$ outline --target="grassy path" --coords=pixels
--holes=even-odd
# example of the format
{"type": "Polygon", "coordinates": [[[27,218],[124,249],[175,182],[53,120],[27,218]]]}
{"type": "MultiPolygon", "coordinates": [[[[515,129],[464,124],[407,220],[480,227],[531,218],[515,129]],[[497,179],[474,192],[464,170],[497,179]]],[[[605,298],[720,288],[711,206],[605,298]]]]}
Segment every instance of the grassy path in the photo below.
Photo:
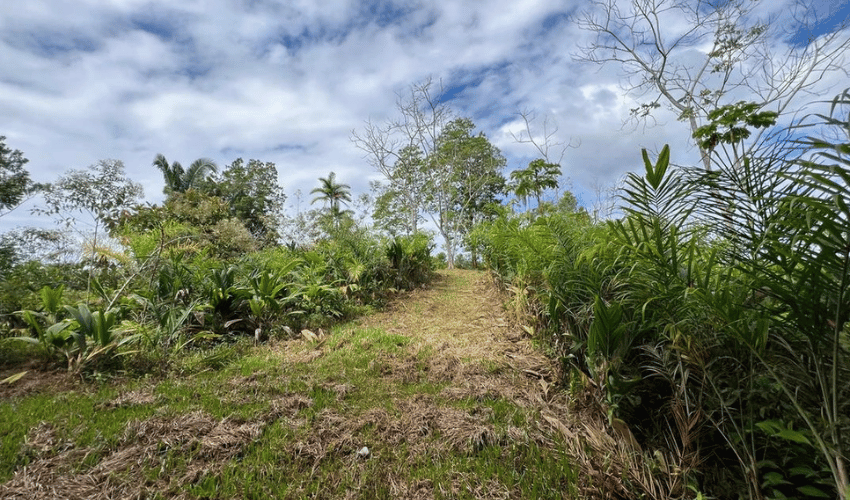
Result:
{"type": "Polygon", "coordinates": [[[258,346],[239,344],[185,357],[167,378],[39,390],[0,401],[0,498],[412,498],[574,498],[577,473],[563,452],[563,427],[552,419],[566,407],[550,387],[553,375],[549,362],[508,324],[484,274],[466,271],[443,271],[431,287],[408,294],[383,311],[339,327],[313,340],[299,339],[258,346]]]}

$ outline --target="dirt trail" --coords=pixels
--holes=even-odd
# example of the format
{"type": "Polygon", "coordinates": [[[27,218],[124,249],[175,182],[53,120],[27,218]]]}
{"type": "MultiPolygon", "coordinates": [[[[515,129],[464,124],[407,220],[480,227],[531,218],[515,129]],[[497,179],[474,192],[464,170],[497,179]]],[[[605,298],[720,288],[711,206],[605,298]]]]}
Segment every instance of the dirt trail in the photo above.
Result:
{"type": "Polygon", "coordinates": [[[440,272],[430,287],[404,294],[383,311],[361,318],[320,340],[292,339],[253,348],[249,356],[252,374],[246,376],[246,359],[234,361],[234,368],[199,373],[197,379],[176,374],[177,381],[154,382],[120,391],[116,399],[96,402],[103,408],[151,408],[151,418],[127,421],[125,429],[106,446],[95,450],[67,442],[59,443],[55,435],[70,433],[43,423],[30,428],[24,449],[34,460],[0,488],[0,498],[178,498],[225,498],[228,488],[246,497],[279,498],[565,498],[585,489],[563,453],[563,442],[575,436],[576,424],[568,424],[566,394],[553,386],[558,375],[552,361],[535,349],[520,327],[508,324],[498,296],[485,273],[455,270],[440,272]],[[209,410],[220,403],[237,409],[255,405],[248,416],[215,418],[209,410]],[[182,457],[178,470],[170,470],[174,457],[182,457]],[[180,384],[185,384],[190,397],[180,394],[180,384]],[[81,459],[89,469],[78,472],[81,459]],[[199,492],[208,484],[213,494],[199,492]]]}
{"type": "Polygon", "coordinates": [[[461,270],[442,271],[429,289],[415,291],[386,310],[365,318],[361,324],[406,336],[412,339],[415,350],[432,350],[430,378],[452,380],[453,384],[446,390],[482,394],[495,390],[500,395],[526,404],[543,403],[549,396],[549,388],[555,379],[551,361],[531,345],[531,341],[517,326],[508,324],[497,293],[485,273],[461,270]]]}

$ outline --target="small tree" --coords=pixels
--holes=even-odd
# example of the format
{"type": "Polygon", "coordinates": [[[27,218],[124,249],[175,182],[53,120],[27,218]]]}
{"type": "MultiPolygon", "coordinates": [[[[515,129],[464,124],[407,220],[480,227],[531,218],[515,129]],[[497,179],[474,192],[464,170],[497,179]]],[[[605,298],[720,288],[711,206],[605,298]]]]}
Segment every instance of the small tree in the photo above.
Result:
{"type": "Polygon", "coordinates": [[[9,149],[5,143],[6,136],[0,136],[0,209],[5,211],[1,216],[13,210],[23,201],[25,196],[32,192],[34,186],[24,166],[29,160],[23,156],[22,151],[9,149]]]}
{"type": "MultiPolygon", "coordinates": [[[[85,170],[71,170],[46,189],[44,196],[46,208],[36,208],[32,212],[55,216],[59,222],[67,227],[75,230],[85,239],[89,239],[93,254],[98,248],[101,227],[118,218],[119,214],[138,202],[143,195],[143,187],[126,177],[123,163],[119,160],[102,160],[85,170]],[[82,224],[92,226],[90,235],[78,226],[82,224]],[[79,215],[85,216],[82,220],[79,215]]],[[[89,273],[89,284],[92,279],[89,273]]]]}
{"type": "Polygon", "coordinates": [[[528,167],[524,169],[512,171],[510,175],[512,182],[511,189],[525,205],[529,196],[534,195],[536,199],[538,208],[541,203],[541,197],[544,192],[549,189],[555,189],[559,186],[558,179],[562,173],[559,165],[546,162],[544,159],[536,159],[529,163],[528,167]]]}

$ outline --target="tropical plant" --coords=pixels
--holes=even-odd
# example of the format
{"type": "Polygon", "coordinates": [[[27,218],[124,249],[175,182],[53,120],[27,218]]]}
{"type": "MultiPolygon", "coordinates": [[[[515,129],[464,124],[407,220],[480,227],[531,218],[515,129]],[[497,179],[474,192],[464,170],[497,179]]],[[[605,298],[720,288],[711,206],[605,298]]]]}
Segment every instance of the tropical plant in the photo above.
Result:
{"type": "Polygon", "coordinates": [[[799,159],[797,167],[786,174],[792,186],[776,201],[780,206],[778,223],[766,231],[763,244],[744,268],[752,273],[753,282],[773,300],[765,306],[772,316],[771,332],[779,349],[768,351],[752,345],[754,353],[790,403],[810,434],[811,445],[818,450],[827,464],[839,497],[843,499],[850,497],[847,458],[850,448],[847,437],[850,432],[850,395],[847,391],[850,374],[846,328],[850,315],[850,208],[847,201],[850,197],[850,120],[845,113],[850,105],[850,89],[832,100],[829,115],[816,115],[821,126],[838,133],[836,141],[813,136],[800,140],[801,144],[813,154],[799,159]]]}
{"type": "Polygon", "coordinates": [[[527,204],[528,198],[533,195],[536,198],[537,206],[540,207],[542,194],[548,189],[554,189],[558,187],[558,178],[561,174],[561,170],[559,165],[546,162],[544,159],[535,159],[525,169],[521,169],[511,172],[510,177],[512,181],[511,189],[523,204],[527,204]]]}
{"type": "Polygon", "coordinates": [[[113,342],[113,328],[115,325],[117,316],[116,311],[109,311],[97,310],[92,312],[86,304],[79,304],[76,308],[71,306],[65,306],[66,310],[76,323],[72,325],[72,329],[76,330],[77,334],[75,337],[81,352],[85,352],[87,347],[87,338],[90,338],[97,347],[106,347],[113,342]]]}
{"type": "Polygon", "coordinates": [[[321,200],[329,210],[330,214],[335,221],[345,212],[340,209],[341,205],[350,203],[352,201],[349,185],[336,182],[336,176],[335,172],[331,172],[326,178],[319,177],[320,187],[313,189],[309,194],[318,194],[311,202],[311,204],[321,200]]]}
{"type": "Polygon", "coordinates": [[[72,336],[67,330],[71,322],[61,318],[64,284],[56,288],[45,286],[39,291],[41,302],[41,311],[26,310],[16,311],[28,329],[29,336],[12,337],[10,340],[24,341],[39,346],[46,360],[52,360],[57,352],[66,352],[72,341],[72,336]]]}
{"type": "Polygon", "coordinates": [[[208,179],[211,174],[217,171],[217,166],[210,158],[200,158],[196,160],[186,169],[178,162],[169,163],[163,154],[157,154],[152,164],[162,172],[165,183],[163,193],[169,196],[175,193],[183,193],[191,189],[196,189],[203,185],[208,179]]]}
{"type": "Polygon", "coordinates": [[[386,256],[394,273],[394,288],[401,289],[411,289],[419,285],[426,283],[430,280],[433,270],[433,264],[430,253],[434,246],[426,235],[421,234],[405,237],[397,237],[388,243],[386,250],[386,256]]]}

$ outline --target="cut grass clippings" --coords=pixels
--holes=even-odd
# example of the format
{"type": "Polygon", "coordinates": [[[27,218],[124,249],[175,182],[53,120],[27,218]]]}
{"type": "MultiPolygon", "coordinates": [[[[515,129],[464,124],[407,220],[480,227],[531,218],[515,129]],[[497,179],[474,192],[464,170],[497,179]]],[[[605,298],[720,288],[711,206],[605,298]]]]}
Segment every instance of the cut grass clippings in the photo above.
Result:
{"type": "Polygon", "coordinates": [[[185,356],[164,380],[142,379],[60,391],[29,391],[0,401],[1,498],[415,498],[576,498],[579,490],[578,470],[565,453],[564,433],[550,420],[566,413],[566,400],[550,387],[556,377],[550,362],[509,326],[484,274],[467,271],[443,271],[431,287],[406,294],[382,311],[311,337],[256,346],[245,343],[185,356]]]}

